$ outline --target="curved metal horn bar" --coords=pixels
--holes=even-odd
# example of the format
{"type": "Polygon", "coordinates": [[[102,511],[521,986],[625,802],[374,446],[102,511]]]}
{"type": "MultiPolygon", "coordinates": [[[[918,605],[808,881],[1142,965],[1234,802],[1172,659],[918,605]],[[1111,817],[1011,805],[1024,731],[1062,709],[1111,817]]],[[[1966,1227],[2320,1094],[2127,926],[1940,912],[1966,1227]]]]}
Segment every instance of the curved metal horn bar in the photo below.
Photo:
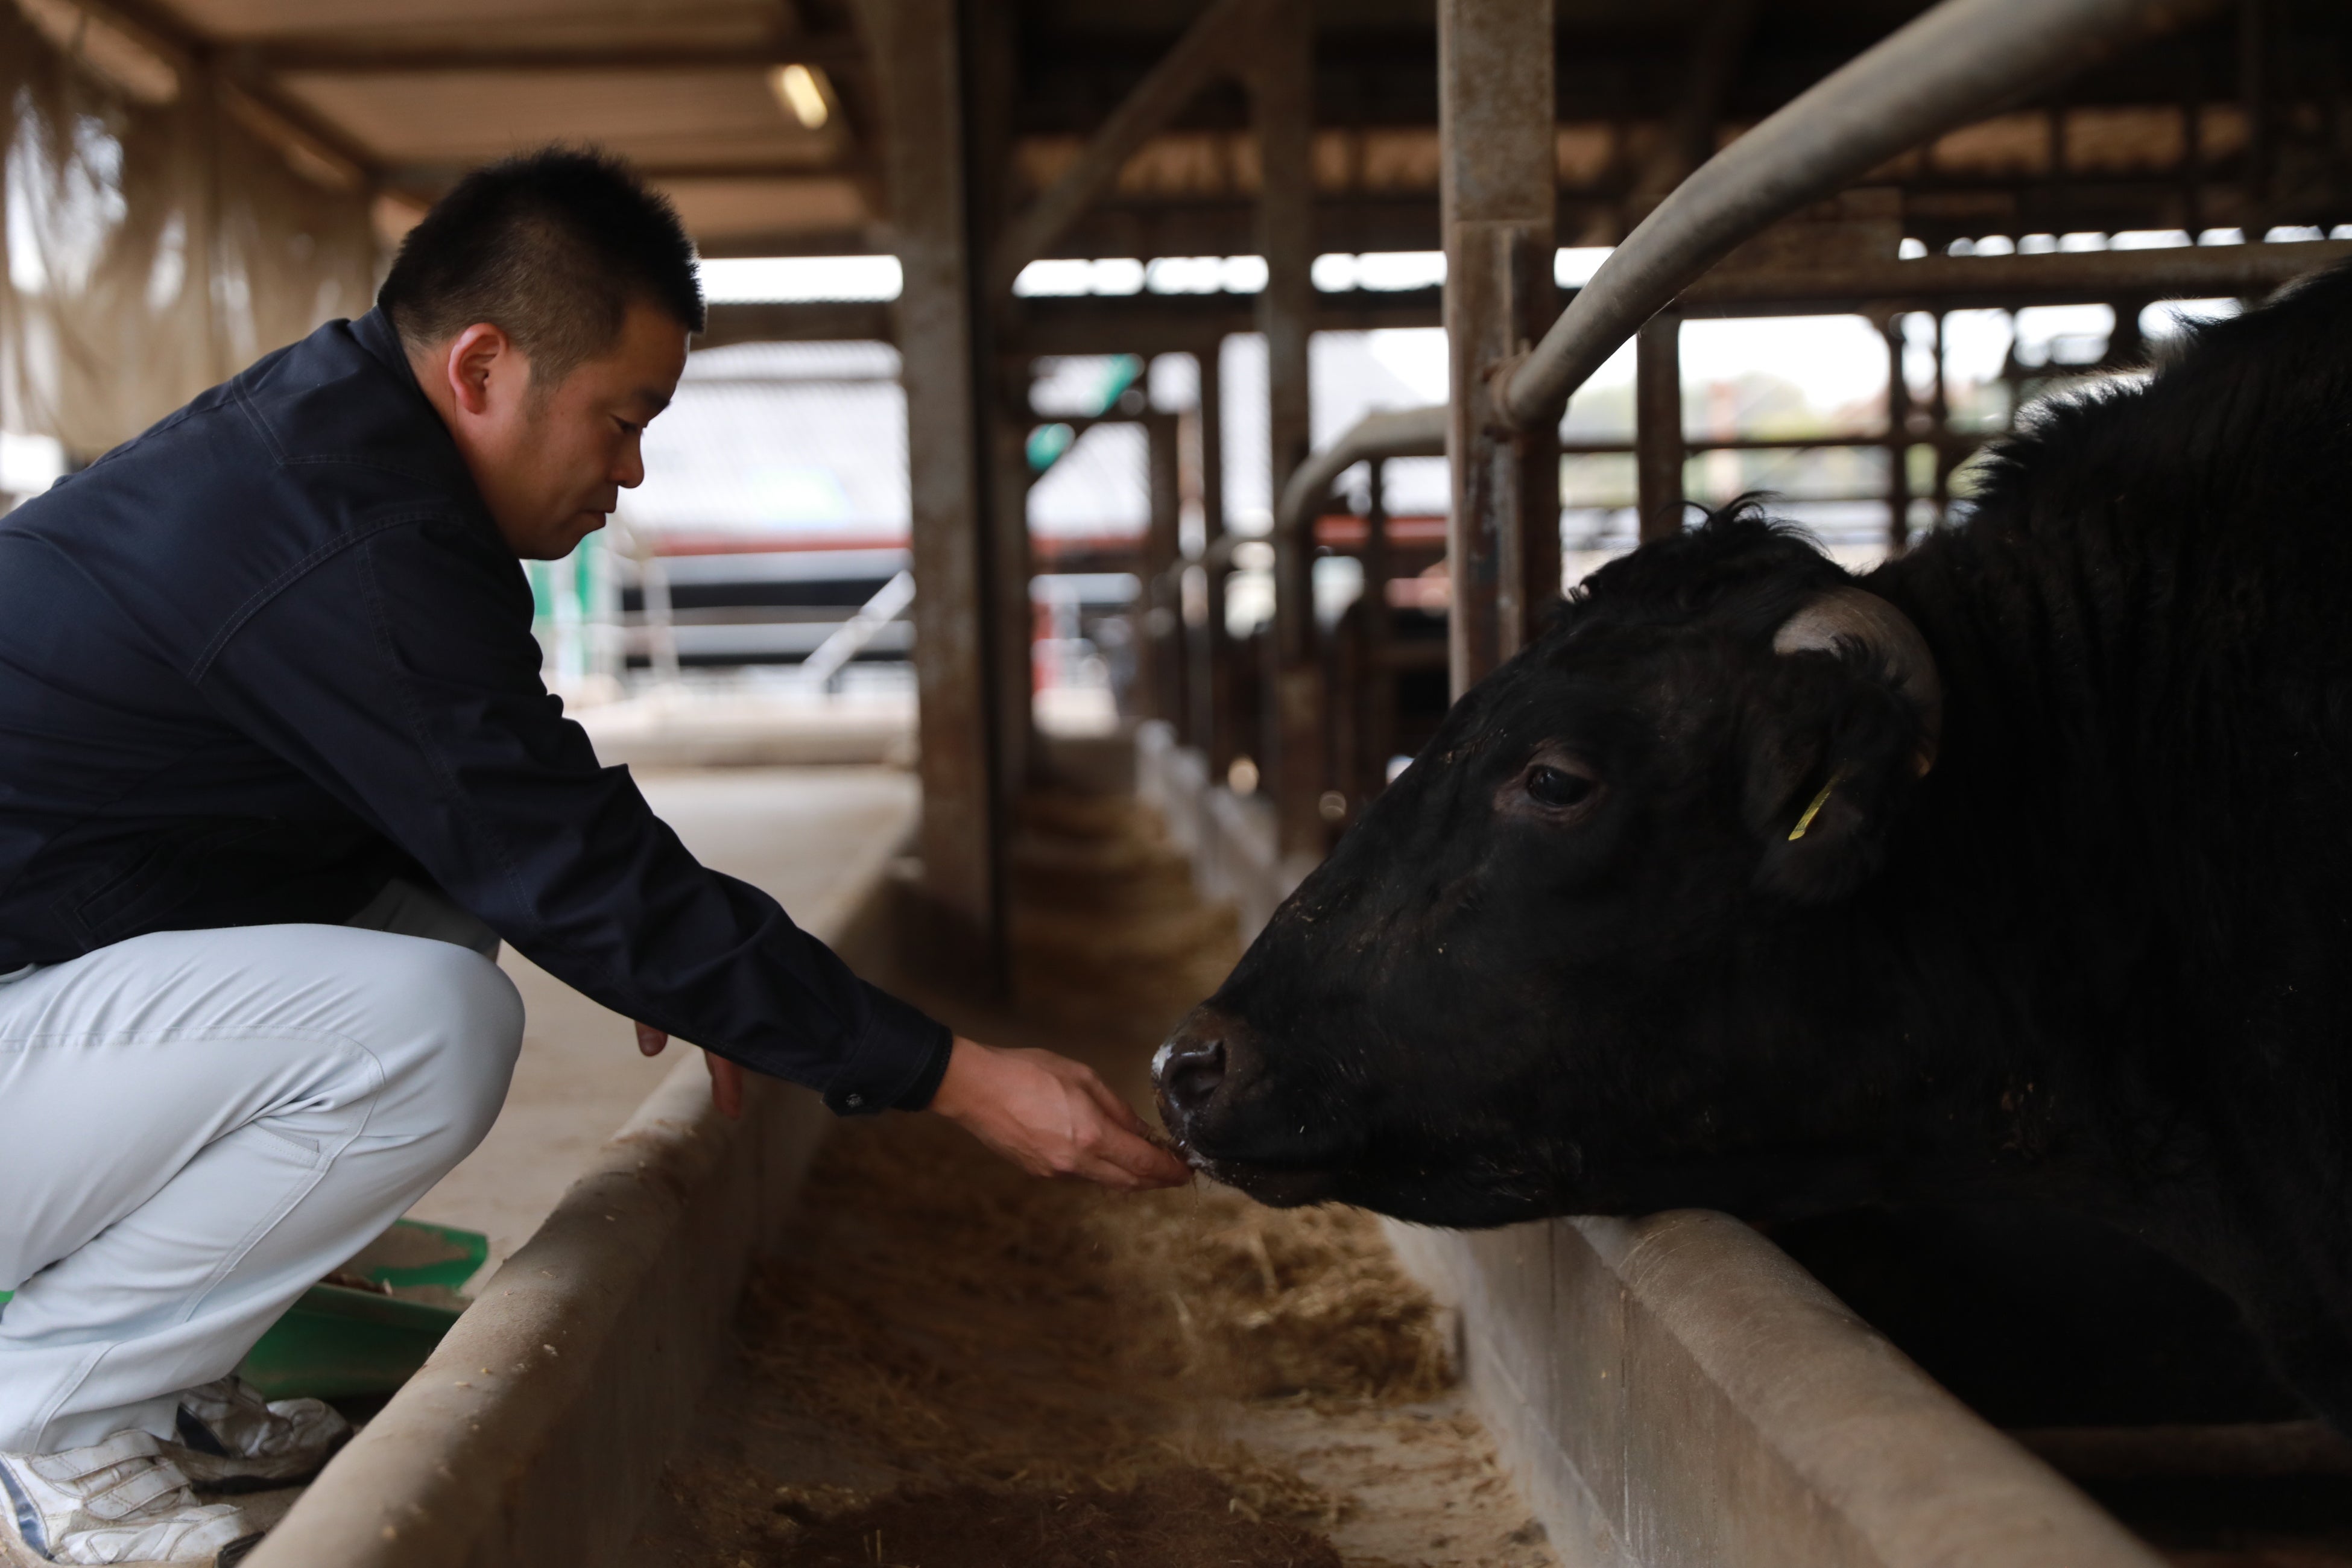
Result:
{"type": "Polygon", "coordinates": [[[1439,405],[1426,407],[1370,413],[1329,447],[1310,455],[1286,483],[1276,511],[1277,531],[1286,533],[1300,527],[1341,473],[1359,461],[1394,457],[1446,455],[1449,406],[1439,405]]]}
{"type": "Polygon", "coordinates": [[[1816,595],[1790,616],[1775,633],[1772,645],[1776,655],[1811,651],[1836,653],[1843,645],[1858,644],[1873,652],[1921,714],[1923,737],[1916,770],[1924,776],[1933,765],[1939,743],[1942,701],[1940,680],[1933,653],[1911,619],[1885,599],[1859,587],[1839,586],[1816,595]]]}
{"type": "Polygon", "coordinates": [[[1511,428],[1532,429],[1557,420],[1568,398],[1648,319],[1737,245],[1768,225],[1848,184],[1889,158],[2209,7],[2200,0],[1946,0],[1798,97],[1695,172],[1633,231],[1496,392],[1497,413],[1511,428]]]}

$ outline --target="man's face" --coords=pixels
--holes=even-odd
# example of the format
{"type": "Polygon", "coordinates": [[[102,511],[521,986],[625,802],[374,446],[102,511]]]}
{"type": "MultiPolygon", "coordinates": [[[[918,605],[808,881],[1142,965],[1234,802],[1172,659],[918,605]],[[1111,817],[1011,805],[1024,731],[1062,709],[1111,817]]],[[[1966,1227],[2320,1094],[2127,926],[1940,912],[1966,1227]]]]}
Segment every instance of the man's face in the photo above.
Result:
{"type": "Polygon", "coordinates": [[[668,404],[685,365],[688,334],[683,325],[653,305],[632,302],[616,342],[604,354],[580,364],[551,389],[536,384],[528,361],[496,326],[472,326],[418,366],[420,383],[447,421],[500,533],[520,559],[561,559],[605,522],[622,488],[635,488],[645,477],[639,444],[645,426],[668,404]]]}

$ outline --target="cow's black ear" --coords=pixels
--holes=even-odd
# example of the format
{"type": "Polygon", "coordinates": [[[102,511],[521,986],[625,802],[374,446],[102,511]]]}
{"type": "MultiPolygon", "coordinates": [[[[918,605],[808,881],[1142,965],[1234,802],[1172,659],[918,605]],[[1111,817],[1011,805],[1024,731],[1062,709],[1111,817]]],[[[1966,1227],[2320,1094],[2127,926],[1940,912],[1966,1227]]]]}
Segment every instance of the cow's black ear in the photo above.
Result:
{"type": "Polygon", "coordinates": [[[1776,658],[1750,714],[1742,808],[1759,847],[1754,883],[1760,891],[1805,905],[1844,898],[1870,879],[1883,863],[1888,834],[1920,777],[1921,721],[1915,703],[1864,652],[1811,653],[1776,658]]]}

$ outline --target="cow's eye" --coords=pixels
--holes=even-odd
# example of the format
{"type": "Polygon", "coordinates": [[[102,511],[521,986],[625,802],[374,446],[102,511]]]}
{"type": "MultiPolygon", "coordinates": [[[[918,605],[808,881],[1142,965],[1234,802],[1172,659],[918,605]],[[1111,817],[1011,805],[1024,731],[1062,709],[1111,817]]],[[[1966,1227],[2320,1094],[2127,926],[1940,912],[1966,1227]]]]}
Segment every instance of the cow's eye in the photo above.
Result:
{"type": "Polygon", "coordinates": [[[1543,805],[1554,808],[1569,808],[1581,804],[1591,795],[1597,784],[1591,778],[1552,766],[1538,764],[1530,770],[1525,785],[1529,797],[1543,805]]]}

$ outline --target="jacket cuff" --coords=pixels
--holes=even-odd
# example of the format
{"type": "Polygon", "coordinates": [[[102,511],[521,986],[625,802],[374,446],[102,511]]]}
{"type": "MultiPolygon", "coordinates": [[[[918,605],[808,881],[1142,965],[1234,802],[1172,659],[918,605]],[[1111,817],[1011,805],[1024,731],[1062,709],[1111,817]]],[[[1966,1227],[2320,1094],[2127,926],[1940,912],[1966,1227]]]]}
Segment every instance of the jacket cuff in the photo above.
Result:
{"type": "Polygon", "coordinates": [[[866,1028],[849,1058],[826,1086],[823,1096],[829,1110],[841,1116],[877,1114],[887,1109],[919,1110],[928,1105],[946,1070],[953,1037],[949,1029],[905,1002],[861,981],[866,1004],[866,1028]]]}
{"type": "Polygon", "coordinates": [[[951,1031],[942,1029],[932,1060],[902,1095],[893,1104],[894,1109],[910,1111],[919,1111],[928,1109],[935,1096],[949,1067],[952,1052],[953,1037],[951,1031]]]}

